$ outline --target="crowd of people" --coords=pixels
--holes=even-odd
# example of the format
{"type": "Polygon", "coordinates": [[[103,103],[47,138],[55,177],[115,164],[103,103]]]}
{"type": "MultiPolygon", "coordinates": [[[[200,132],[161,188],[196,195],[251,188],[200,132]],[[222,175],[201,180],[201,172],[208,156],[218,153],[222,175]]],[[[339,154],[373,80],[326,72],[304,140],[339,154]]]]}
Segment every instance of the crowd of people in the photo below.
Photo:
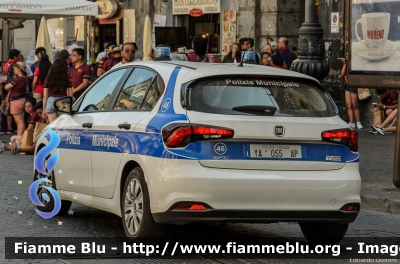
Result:
{"type": "MultiPolygon", "coordinates": [[[[13,134],[12,121],[14,120],[17,128],[16,135],[11,139],[10,146],[6,146],[0,141],[0,151],[9,150],[18,152],[21,147],[21,139],[25,130],[32,131],[37,123],[49,123],[57,118],[57,111],[54,106],[54,102],[60,98],[68,96],[75,100],[80,97],[94,80],[113,68],[131,62],[143,60],[143,52],[139,51],[136,43],[130,42],[122,45],[117,45],[110,43],[104,44],[104,51],[98,55],[94,69],[84,63],[85,50],[76,46],[72,46],[67,50],[63,50],[56,53],[53,64],[50,60],[45,48],[40,47],[35,50],[37,61],[28,67],[24,64],[22,55],[18,50],[12,49],[9,53],[9,59],[4,66],[5,75],[2,79],[0,95],[3,100],[1,107],[0,124],[2,115],[6,117],[7,129],[3,130],[0,125],[0,133],[13,134]]],[[[222,63],[242,63],[244,52],[250,52],[254,57],[254,64],[290,70],[292,64],[297,60],[297,56],[288,48],[288,38],[280,37],[276,49],[269,42],[261,54],[254,50],[254,38],[242,38],[239,42],[231,45],[229,52],[223,59],[222,63]]],[[[383,135],[388,132],[396,131],[397,113],[397,91],[378,90],[378,94],[381,98],[381,103],[375,105],[375,111],[384,111],[386,119],[380,126],[373,126],[371,133],[383,135]]],[[[203,62],[207,55],[207,40],[202,37],[195,37],[192,42],[192,52],[186,56],[174,52],[172,45],[164,44],[156,46],[170,48],[171,52],[170,56],[171,60],[186,60],[192,62],[203,62]]],[[[357,89],[346,87],[346,104],[350,120],[349,125],[352,129],[363,128],[360,118],[357,89]]],[[[347,59],[343,59],[342,75],[347,83],[347,59]]],[[[152,49],[151,58],[156,61],[156,51],[152,49]]]]}

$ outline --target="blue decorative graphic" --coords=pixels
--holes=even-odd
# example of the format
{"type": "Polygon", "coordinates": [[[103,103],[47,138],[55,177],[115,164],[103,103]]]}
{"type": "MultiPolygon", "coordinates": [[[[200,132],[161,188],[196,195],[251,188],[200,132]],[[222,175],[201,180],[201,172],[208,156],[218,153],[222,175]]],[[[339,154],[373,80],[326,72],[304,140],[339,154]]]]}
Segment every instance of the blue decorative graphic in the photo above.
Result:
{"type": "Polygon", "coordinates": [[[46,174],[50,173],[54,169],[57,164],[59,160],[59,151],[57,150],[47,161],[47,172],[44,166],[45,161],[47,156],[51,154],[58,146],[60,142],[60,139],[56,133],[51,129],[48,130],[48,131],[50,135],[50,139],[48,145],[41,149],[38,153],[35,160],[35,166],[36,170],[42,174],[48,175],[46,174]]]}
{"type": "MultiPolygon", "coordinates": [[[[50,128],[48,131],[50,138],[47,146],[43,147],[37,154],[34,162],[36,170],[40,173],[44,175],[51,175],[52,171],[56,166],[59,160],[59,151],[53,152],[57,147],[60,143],[60,139],[58,135],[50,128]],[[50,154],[50,158],[49,156],[46,163],[46,159],[50,154]]],[[[38,215],[46,219],[50,218],[54,216],[60,211],[61,205],[61,199],[57,191],[50,187],[44,185],[38,186],[44,183],[52,183],[48,178],[42,178],[32,183],[29,189],[29,196],[32,202],[36,205],[40,207],[46,207],[40,200],[38,196],[38,188],[45,188],[51,195],[54,201],[54,207],[51,212],[43,212],[37,209],[35,209],[38,215]]],[[[43,192],[40,192],[41,197],[47,202],[50,202],[50,198],[49,195],[43,192]]]]}

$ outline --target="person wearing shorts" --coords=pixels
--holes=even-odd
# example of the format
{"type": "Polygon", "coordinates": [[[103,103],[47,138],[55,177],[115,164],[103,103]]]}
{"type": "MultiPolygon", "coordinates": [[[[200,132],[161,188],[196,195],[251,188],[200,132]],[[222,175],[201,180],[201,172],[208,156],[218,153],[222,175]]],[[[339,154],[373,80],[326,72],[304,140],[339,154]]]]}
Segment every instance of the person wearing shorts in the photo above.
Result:
{"type": "Polygon", "coordinates": [[[44,83],[44,89],[43,106],[45,109],[43,116],[44,119],[48,117],[50,123],[57,118],[57,111],[54,106],[54,102],[59,99],[68,96],[73,97],[72,89],[72,85],[71,80],[68,74],[67,67],[66,69],[65,64],[62,60],[58,59],[53,63],[50,69],[48,76],[44,83]]]}
{"type": "Polygon", "coordinates": [[[345,92],[346,106],[348,114],[350,121],[347,125],[352,129],[356,129],[354,128],[362,129],[363,127],[361,123],[361,119],[359,105],[358,89],[356,88],[351,88],[347,87],[348,79],[348,71],[347,64],[348,58],[346,55],[346,59],[342,59],[343,67],[342,66],[342,71],[341,73],[344,79],[345,83],[345,92]],[[357,123],[354,122],[354,115],[356,120],[357,123]]]}
{"type": "Polygon", "coordinates": [[[28,84],[28,80],[26,76],[28,71],[24,63],[22,62],[18,62],[13,64],[14,70],[16,77],[9,83],[4,88],[10,92],[9,101],[10,99],[10,113],[13,117],[17,125],[17,136],[22,136],[25,128],[24,115],[24,106],[26,98],[27,89],[26,88],[28,84]]]}

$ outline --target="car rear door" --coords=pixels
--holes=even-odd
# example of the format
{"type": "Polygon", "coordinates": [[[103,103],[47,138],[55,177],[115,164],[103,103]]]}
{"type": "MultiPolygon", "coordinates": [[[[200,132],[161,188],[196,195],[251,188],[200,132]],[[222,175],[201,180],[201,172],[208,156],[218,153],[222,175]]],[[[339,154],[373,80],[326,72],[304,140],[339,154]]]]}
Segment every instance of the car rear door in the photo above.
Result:
{"type": "Polygon", "coordinates": [[[150,69],[146,68],[135,67],[115,97],[108,111],[102,115],[96,123],[94,127],[92,150],[93,186],[93,192],[95,196],[103,198],[112,198],[113,196],[121,160],[124,154],[138,154],[141,149],[145,149],[146,135],[135,132],[135,127],[142,119],[148,115],[158,101],[163,92],[164,87],[162,81],[155,72],[150,69]]]}
{"type": "Polygon", "coordinates": [[[315,85],[301,80],[284,81],[280,80],[259,79],[243,77],[237,78],[226,77],[226,78],[207,79],[192,83],[187,90],[187,117],[194,128],[203,126],[220,128],[234,131],[234,137],[220,139],[209,137],[193,142],[200,164],[207,167],[227,169],[298,171],[336,170],[344,167],[347,162],[358,160],[358,154],[352,152],[348,146],[330,141],[322,141],[322,132],[346,128],[345,123],[337,116],[331,103],[315,85]]]}

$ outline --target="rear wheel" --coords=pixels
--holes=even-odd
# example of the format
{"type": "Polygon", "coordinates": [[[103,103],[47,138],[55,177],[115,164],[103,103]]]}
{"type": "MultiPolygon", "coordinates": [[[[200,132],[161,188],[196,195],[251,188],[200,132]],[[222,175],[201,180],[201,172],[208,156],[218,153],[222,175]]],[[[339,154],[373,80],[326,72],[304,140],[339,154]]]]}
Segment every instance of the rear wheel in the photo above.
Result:
{"type": "Polygon", "coordinates": [[[145,181],[143,172],[141,168],[137,167],[131,171],[126,180],[121,197],[121,211],[122,219],[125,235],[130,238],[151,237],[159,237],[164,235],[166,230],[166,226],[155,222],[152,216],[150,208],[150,202],[148,189],[145,181]]]}
{"type": "Polygon", "coordinates": [[[318,223],[299,223],[303,234],[308,241],[312,243],[319,244],[334,244],[340,242],[344,237],[347,231],[349,224],[340,224],[318,223]]]}

